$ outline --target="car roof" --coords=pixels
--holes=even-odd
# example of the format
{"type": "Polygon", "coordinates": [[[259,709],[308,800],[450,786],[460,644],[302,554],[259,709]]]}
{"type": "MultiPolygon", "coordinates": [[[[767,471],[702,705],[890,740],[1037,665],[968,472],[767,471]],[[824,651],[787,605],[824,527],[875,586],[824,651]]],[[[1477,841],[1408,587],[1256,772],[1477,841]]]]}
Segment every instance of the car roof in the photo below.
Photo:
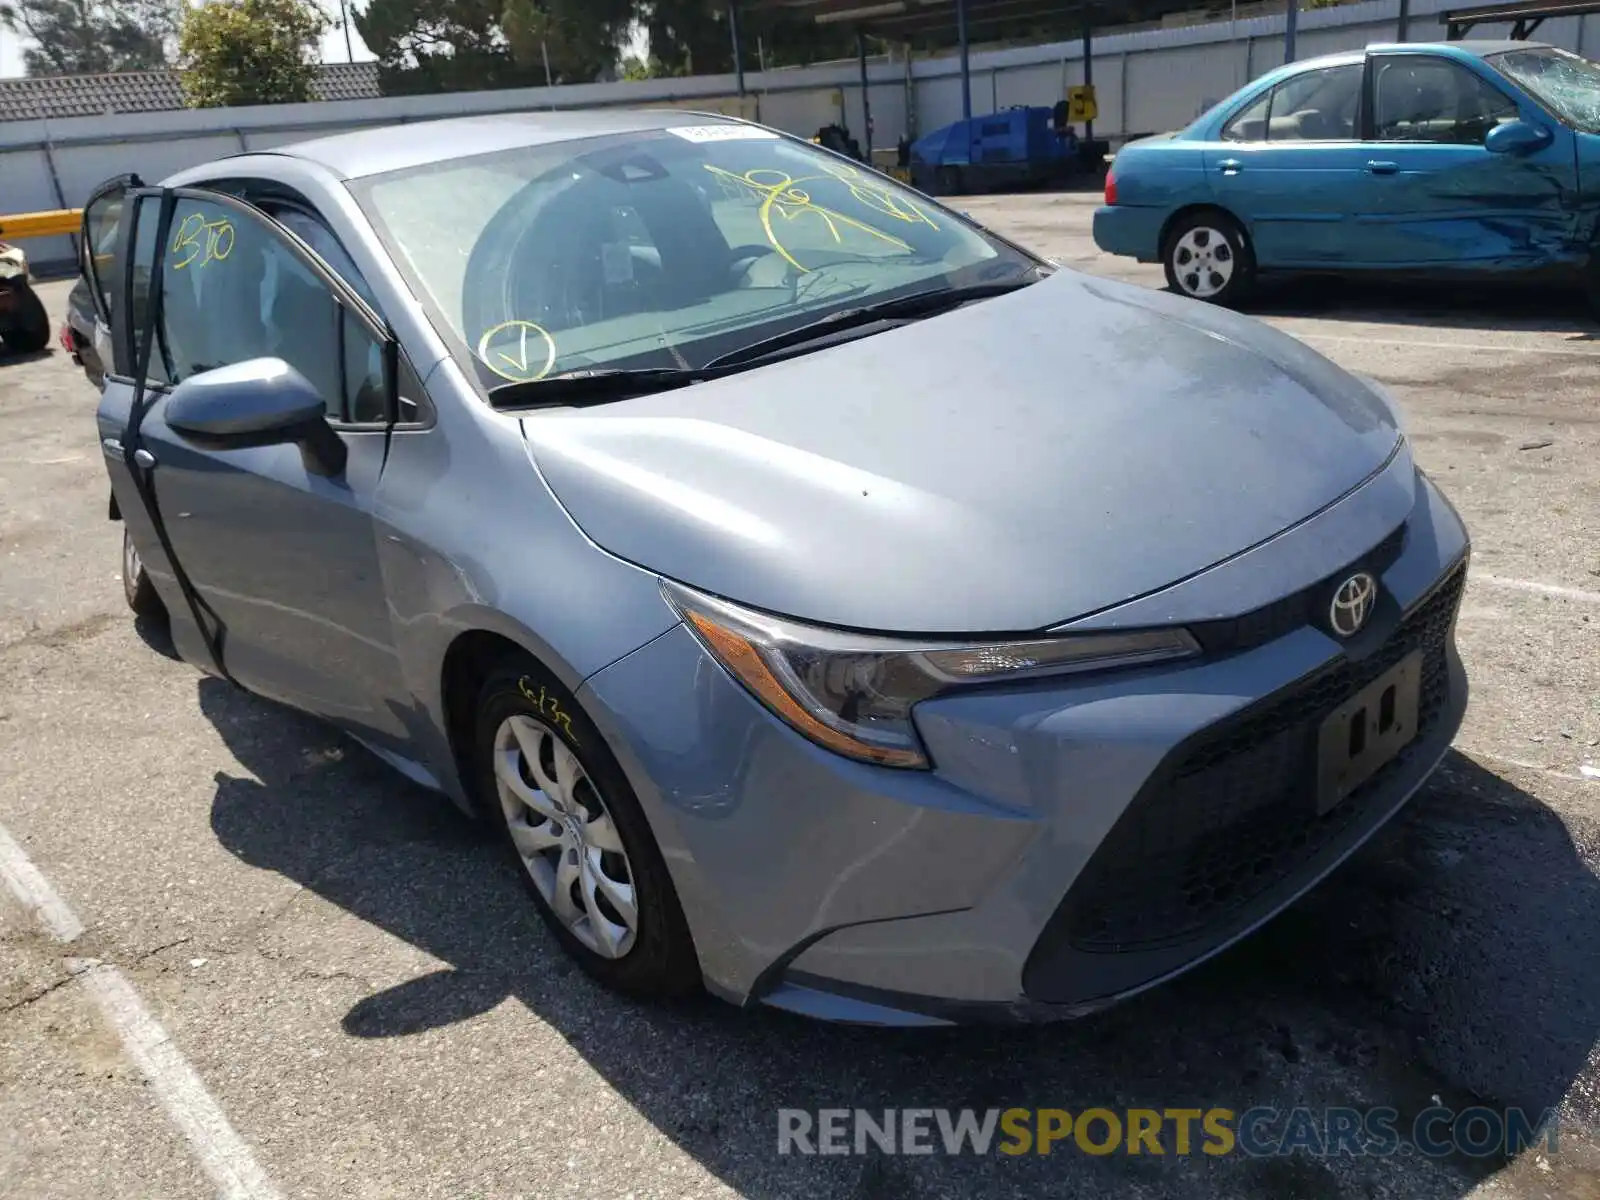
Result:
{"type": "Polygon", "coordinates": [[[724,116],[673,109],[606,109],[556,112],[512,112],[386,125],[277,147],[273,153],[312,161],[350,179],[487,153],[600,136],[644,132],[691,125],[734,124],[738,121],[724,116]]]}
{"type": "Polygon", "coordinates": [[[1367,48],[1372,51],[1448,52],[1453,51],[1474,57],[1484,57],[1508,51],[1522,49],[1550,49],[1549,44],[1532,41],[1476,39],[1454,41],[1415,43],[1410,42],[1373,44],[1367,48]]]}
{"type": "Polygon", "coordinates": [[[1508,51],[1523,49],[1551,49],[1548,44],[1530,41],[1496,40],[1479,39],[1455,41],[1433,42],[1373,43],[1361,49],[1340,51],[1310,59],[1302,59],[1275,69],[1271,74],[1281,77],[1297,73],[1306,69],[1361,62],[1368,53],[1436,53],[1481,58],[1508,51]]]}

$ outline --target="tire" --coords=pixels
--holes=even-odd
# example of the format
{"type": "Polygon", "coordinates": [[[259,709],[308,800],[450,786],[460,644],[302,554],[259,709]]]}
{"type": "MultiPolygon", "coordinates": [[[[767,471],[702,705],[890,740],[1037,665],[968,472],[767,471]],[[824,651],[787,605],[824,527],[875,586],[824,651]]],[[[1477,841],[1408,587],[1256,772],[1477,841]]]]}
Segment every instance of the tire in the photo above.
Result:
{"type": "Polygon", "coordinates": [[[1246,297],[1255,283],[1256,264],[1248,236],[1234,219],[1219,210],[1193,212],[1179,219],[1168,231],[1163,244],[1162,259],[1169,288],[1180,295],[1225,306],[1234,306],[1246,297]]]}
{"type": "Polygon", "coordinates": [[[168,621],[168,614],[164,604],[146,573],[128,530],[124,525],[122,560],[122,576],[125,599],[129,607],[138,618],[164,623],[168,621]]]}
{"type": "Polygon", "coordinates": [[[0,336],[9,351],[19,354],[31,354],[44,350],[50,343],[50,327],[48,315],[43,304],[31,287],[24,285],[17,289],[10,323],[0,331],[0,336]]]}
{"type": "Polygon", "coordinates": [[[529,658],[517,658],[496,669],[484,683],[479,700],[471,767],[476,793],[548,927],[565,950],[587,973],[610,988],[637,996],[660,999],[682,996],[700,989],[702,978],[695,949],[673,884],[641,806],[616,759],[570,692],[529,658]],[[616,900],[630,888],[634,906],[631,927],[616,900]],[[534,804],[545,805],[554,818],[543,816],[534,804]]]}

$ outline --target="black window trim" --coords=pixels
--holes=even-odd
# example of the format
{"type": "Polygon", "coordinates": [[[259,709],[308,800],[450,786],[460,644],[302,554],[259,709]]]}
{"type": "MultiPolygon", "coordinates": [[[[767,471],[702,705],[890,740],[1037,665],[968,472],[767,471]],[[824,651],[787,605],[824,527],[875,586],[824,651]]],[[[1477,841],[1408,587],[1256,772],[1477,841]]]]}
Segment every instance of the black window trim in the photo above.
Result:
{"type": "Polygon", "coordinates": [[[1376,88],[1379,59],[1386,63],[1408,58],[1428,60],[1445,64],[1471,76],[1497,94],[1521,115],[1524,107],[1516,96],[1508,95],[1496,80],[1510,82],[1497,72],[1493,81],[1453,56],[1420,50],[1402,49],[1374,51],[1367,55],[1363,102],[1366,114],[1364,140],[1383,145],[1452,146],[1474,145],[1474,143],[1453,141],[1449,142],[1385,139],[1378,135],[1376,119],[1376,88]]]}

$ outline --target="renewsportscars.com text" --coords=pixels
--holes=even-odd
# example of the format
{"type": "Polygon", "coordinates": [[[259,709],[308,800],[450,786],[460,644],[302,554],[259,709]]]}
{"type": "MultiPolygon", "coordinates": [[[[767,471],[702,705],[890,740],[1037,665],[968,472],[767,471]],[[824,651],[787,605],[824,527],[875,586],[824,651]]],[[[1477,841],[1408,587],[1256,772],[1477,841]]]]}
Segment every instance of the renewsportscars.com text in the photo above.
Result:
{"type": "Polygon", "coordinates": [[[1430,1158],[1462,1153],[1474,1157],[1509,1156],[1542,1142],[1547,1154],[1556,1152],[1557,1125],[1553,1108],[1532,1117],[1517,1107],[1501,1110],[1481,1106],[1457,1110],[1438,1106],[1425,1109],[1406,1123],[1395,1108],[1224,1108],[1108,1109],[1013,1108],[980,1110],[939,1108],[778,1110],[778,1153],[786,1155],[932,1155],[1047,1155],[1053,1152],[1126,1155],[1383,1156],[1398,1153],[1404,1145],[1430,1158]]]}

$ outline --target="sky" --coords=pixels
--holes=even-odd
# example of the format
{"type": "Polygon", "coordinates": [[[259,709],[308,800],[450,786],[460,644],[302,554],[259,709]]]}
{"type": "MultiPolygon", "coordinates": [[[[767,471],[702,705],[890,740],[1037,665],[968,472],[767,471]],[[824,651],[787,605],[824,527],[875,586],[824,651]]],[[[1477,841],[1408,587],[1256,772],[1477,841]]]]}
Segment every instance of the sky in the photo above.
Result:
{"type": "MultiPolygon", "coordinates": [[[[23,75],[22,45],[17,34],[0,25],[0,79],[23,75]]],[[[326,35],[321,44],[322,61],[330,63],[342,63],[348,61],[344,32],[336,28],[326,35]]],[[[350,32],[355,62],[369,60],[376,57],[367,49],[353,23],[350,32]]],[[[333,21],[337,22],[340,16],[338,0],[317,0],[333,21]]]]}

